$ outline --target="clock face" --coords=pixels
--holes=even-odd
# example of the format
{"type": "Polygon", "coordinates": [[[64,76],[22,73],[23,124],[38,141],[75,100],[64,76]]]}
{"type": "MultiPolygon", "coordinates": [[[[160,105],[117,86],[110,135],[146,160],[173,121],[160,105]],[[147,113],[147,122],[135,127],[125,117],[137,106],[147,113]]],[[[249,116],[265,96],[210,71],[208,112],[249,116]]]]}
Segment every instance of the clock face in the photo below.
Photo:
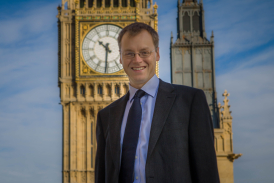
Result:
{"type": "Polygon", "coordinates": [[[98,72],[103,73],[113,73],[123,69],[122,64],[120,64],[120,60],[119,49],[117,39],[119,34],[121,30],[121,28],[117,26],[108,24],[109,25],[101,25],[94,28],[87,33],[84,39],[82,46],[82,54],[85,61],[92,69],[98,72]]]}

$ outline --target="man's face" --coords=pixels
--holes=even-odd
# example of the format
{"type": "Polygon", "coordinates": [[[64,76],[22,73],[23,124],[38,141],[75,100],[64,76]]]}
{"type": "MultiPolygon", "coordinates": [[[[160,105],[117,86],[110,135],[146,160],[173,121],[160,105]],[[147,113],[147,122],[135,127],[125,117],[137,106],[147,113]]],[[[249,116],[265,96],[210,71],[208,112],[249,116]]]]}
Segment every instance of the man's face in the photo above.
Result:
{"type": "Polygon", "coordinates": [[[155,49],[152,38],[148,31],[144,30],[143,29],[140,33],[135,36],[130,36],[128,32],[125,33],[122,38],[121,42],[121,46],[120,63],[122,64],[125,71],[129,78],[131,86],[135,87],[135,88],[139,89],[148,81],[155,75],[156,61],[159,61],[160,57],[159,52],[159,48],[155,49]],[[135,54],[135,57],[131,58],[128,57],[123,54],[128,53],[143,53],[145,52],[152,52],[149,56],[145,58],[141,58],[138,54],[135,54]]]}

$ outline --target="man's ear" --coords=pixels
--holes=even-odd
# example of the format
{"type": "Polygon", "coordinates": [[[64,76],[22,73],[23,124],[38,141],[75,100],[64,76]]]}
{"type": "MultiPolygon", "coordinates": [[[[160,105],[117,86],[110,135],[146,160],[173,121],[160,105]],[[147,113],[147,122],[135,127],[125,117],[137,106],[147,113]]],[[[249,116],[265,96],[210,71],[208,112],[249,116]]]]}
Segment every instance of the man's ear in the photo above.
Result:
{"type": "Polygon", "coordinates": [[[156,61],[159,61],[160,59],[159,47],[157,47],[156,52],[156,61]]]}

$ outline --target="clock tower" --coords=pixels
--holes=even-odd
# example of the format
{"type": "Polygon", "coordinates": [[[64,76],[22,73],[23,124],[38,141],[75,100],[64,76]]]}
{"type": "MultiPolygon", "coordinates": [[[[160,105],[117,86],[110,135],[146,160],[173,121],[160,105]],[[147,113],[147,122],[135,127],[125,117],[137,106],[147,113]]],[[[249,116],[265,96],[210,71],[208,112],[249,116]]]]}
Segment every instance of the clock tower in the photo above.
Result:
{"type": "Polygon", "coordinates": [[[210,39],[207,39],[205,28],[203,0],[178,0],[177,36],[174,38],[171,34],[170,46],[171,68],[171,83],[185,85],[201,89],[204,91],[212,117],[214,129],[214,142],[217,159],[219,175],[221,183],[234,183],[233,164],[234,160],[242,156],[242,154],[235,154],[233,148],[232,118],[230,108],[227,91],[223,92],[224,100],[223,99],[224,105],[217,104],[215,77],[214,38],[213,31],[210,39]]]}
{"type": "MultiPolygon", "coordinates": [[[[153,4],[152,0],[62,0],[62,5],[58,7],[58,85],[60,89],[60,96],[63,115],[63,121],[62,182],[67,183],[94,183],[94,172],[96,145],[96,138],[95,133],[97,112],[122,96],[127,93],[129,80],[119,60],[120,58],[117,40],[118,35],[122,28],[134,22],[142,22],[148,24],[157,31],[158,27],[157,4],[153,4]]],[[[155,70],[158,76],[158,63],[155,70]]]]}

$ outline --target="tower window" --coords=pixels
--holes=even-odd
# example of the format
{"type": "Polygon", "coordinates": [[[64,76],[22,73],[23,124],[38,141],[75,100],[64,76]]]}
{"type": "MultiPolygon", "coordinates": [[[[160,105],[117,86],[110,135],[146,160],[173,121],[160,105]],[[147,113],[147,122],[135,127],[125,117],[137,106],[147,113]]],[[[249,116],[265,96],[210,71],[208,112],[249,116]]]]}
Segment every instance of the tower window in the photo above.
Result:
{"type": "Polygon", "coordinates": [[[93,146],[93,123],[91,123],[91,143],[93,146]]]}
{"type": "Polygon", "coordinates": [[[102,94],[102,86],[100,84],[98,87],[98,94],[102,94]]]}
{"type": "Polygon", "coordinates": [[[190,31],[190,17],[187,12],[186,12],[184,16],[183,17],[183,31],[187,31],[186,32],[190,31]]]}
{"type": "Polygon", "coordinates": [[[195,31],[199,31],[200,29],[200,27],[199,16],[197,12],[195,12],[193,18],[193,30],[195,31]]]}
{"type": "Polygon", "coordinates": [[[86,0],[80,0],[80,8],[83,8],[84,6],[84,1],[86,0]]]}
{"type": "Polygon", "coordinates": [[[93,168],[93,163],[94,165],[93,158],[93,147],[91,147],[91,168],[93,168]]]}
{"type": "Polygon", "coordinates": [[[149,1],[151,0],[147,1],[147,8],[150,9],[151,7],[151,1],[149,1]]]}
{"type": "Polygon", "coordinates": [[[119,0],[113,0],[113,7],[119,7],[119,0]]]}
{"type": "Polygon", "coordinates": [[[132,7],[136,7],[135,2],[135,0],[130,0],[130,6],[132,7]]]}
{"type": "Polygon", "coordinates": [[[106,95],[110,97],[111,95],[111,87],[112,86],[108,85],[106,87],[106,95]]]}
{"type": "Polygon", "coordinates": [[[125,84],[124,83],[123,90],[124,88],[124,93],[127,93],[128,91],[128,86],[125,84]]]}
{"type": "Polygon", "coordinates": [[[94,0],[88,0],[88,6],[89,8],[93,7],[93,4],[94,0]]]}
{"type": "Polygon", "coordinates": [[[65,10],[69,9],[68,8],[68,2],[65,2],[64,7],[65,10]]]}
{"type": "Polygon", "coordinates": [[[97,6],[99,9],[102,5],[102,0],[97,0],[97,6]]]}
{"type": "Polygon", "coordinates": [[[122,0],[122,7],[127,7],[127,0],[122,0]]]}
{"type": "Polygon", "coordinates": [[[120,93],[120,89],[118,85],[116,85],[115,88],[115,94],[119,95],[118,94],[120,93]]]}
{"type": "Polygon", "coordinates": [[[110,7],[110,0],[105,0],[105,7],[110,7]]]}
{"type": "Polygon", "coordinates": [[[94,94],[94,89],[92,85],[90,85],[89,88],[90,92],[90,96],[92,96],[93,98],[94,94]]]}
{"type": "Polygon", "coordinates": [[[80,88],[80,94],[83,96],[85,96],[85,87],[82,85],[80,88]]]}

